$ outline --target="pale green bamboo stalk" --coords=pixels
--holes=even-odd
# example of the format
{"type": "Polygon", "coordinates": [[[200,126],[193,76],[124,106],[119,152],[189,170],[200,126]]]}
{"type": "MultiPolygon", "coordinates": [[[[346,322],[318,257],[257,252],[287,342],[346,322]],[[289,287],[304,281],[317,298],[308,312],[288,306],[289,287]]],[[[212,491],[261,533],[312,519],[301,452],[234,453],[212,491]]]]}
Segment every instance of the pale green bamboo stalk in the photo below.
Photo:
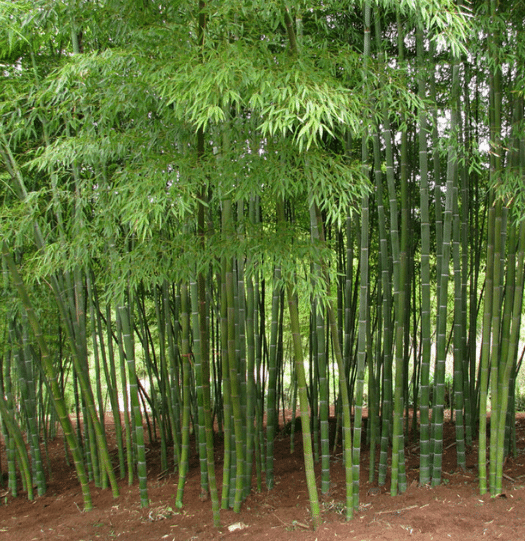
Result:
{"type": "MultiPolygon", "coordinates": [[[[215,475],[213,432],[213,425],[211,412],[209,336],[207,320],[206,291],[206,274],[201,270],[197,276],[197,295],[192,295],[192,303],[195,296],[196,311],[192,305],[192,313],[197,315],[196,322],[193,318],[195,334],[199,335],[201,348],[198,363],[195,367],[197,386],[202,388],[202,404],[203,410],[206,442],[207,472],[206,484],[211,497],[214,525],[220,528],[220,514],[219,501],[215,475]]],[[[203,252],[206,248],[206,235],[207,231],[205,217],[207,206],[207,187],[205,183],[199,188],[197,196],[198,200],[197,217],[197,242],[203,252]]],[[[206,4],[204,0],[198,0],[197,40],[200,51],[199,61],[203,60],[207,26],[206,4]]],[[[197,131],[197,157],[199,161],[205,156],[205,135],[202,125],[197,131]]]]}
{"type": "Polygon", "coordinates": [[[464,374],[465,361],[463,357],[464,353],[463,344],[464,331],[463,320],[463,295],[460,253],[460,219],[458,205],[458,189],[454,187],[453,238],[454,291],[454,334],[453,338],[454,372],[453,382],[456,437],[456,454],[458,466],[466,471],[466,457],[464,429],[464,377],[468,377],[468,374],[464,374]]]}
{"type": "MultiPolygon", "coordinates": [[[[369,282],[368,260],[369,254],[369,196],[364,194],[361,204],[361,243],[360,266],[360,287],[359,320],[357,372],[356,383],[354,393],[355,406],[354,415],[353,458],[353,478],[354,508],[359,508],[359,481],[363,403],[364,387],[365,362],[367,357],[369,313],[368,308],[369,282]]],[[[371,358],[368,363],[372,363],[371,358]]]]}
{"type": "MultiPolygon", "coordinates": [[[[351,406],[343,357],[338,339],[333,341],[334,354],[338,365],[342,415],[343,419],[343,461],[345,472],[346,494],[346,520],[350,520],[353,516],[354,510],[354,497],[352,443],[351,418],[351,406]]],[[[337,324],[331,303],[330,302],[327,310],[332,336],[337,336],[337,324]]]]}
{"type": "Polygon", "coordinates": [[[274,487],[274,459],[273,452],[277,418],[276,407],[277,363],[278,321],[280,310],[281,288],[280,284],[281,274],[281,269],[277,264],[274,269],[274,285],[272,297],[271,312],[270,342],[269,346],[268,371],[266,421],[266,485],[269,491],[274,487]]]}
{"type": "MultiPolygon", "coordinates": [[[[243,457],[242,502],[249,493],[251,482],[251,458],[248,454],[249,440],[252,436],[251,431],[248,427],[249,416],[248,411],[248,366],[247,349],[248,345],[247,334],[247,289],[244,257],[237,257],[235,266],[236,274],[236,309],[238,334],[236,334],[236,355],[238,359],[238,363],[240,404],[240,422],[243,435],[243,457]]],[[[238,236],[241,240],[245,238],[244,223],[245,204],[242,200],[237,203],[238,227],[237,225],[238,236]]]]}
{"type": "Polygon", "coordinates": [[[182,430],[181,453],[179,465],[179,477],[176,500],[176,506],[180,509],[183,505],[183,498],[186,478],[189,468],[190,418],[190,358],[191,354],[190,349],[190,338],[189,311],[188,292],[187,285],[183,283],[181,286],[181,347],[183,382],[183,407],[182,430]]]}
{"type": "Polygon", "coordinates": [[[247,497],[251,489],[251,481],[254,455],[257,451],[255,444],[255,419],[256,397],[255,366],[256,349],[255,328],[255,300],[253,276],[249,275],[246,279],[247,283],[246,292],[246,308],[247,374],[246,431],[246,451],[245,482],[243,500],[247,497]]]}
{"type": "Polygon", "coordinates": [[[319,372],[318,361],[318,348],[316,318],[319,308],[316,299],[312,299],[312,312],[310,315],[310,344],[308,357],[309,369],[309,392],[308,394],[310,406],[311,423],[313,442],[314,461],[319,463],[319,391],[318,386],[319,380],[318,376],[319,372]]]}
{"type": "Polygon", "coordinates": [[[315,531],[319,526],[321,519],[314,468],[313,454],[308,405],[307,386],[299,321],[299,315],[297,303],[291,284],[287,284],[287,295],[290,317],[291,328],[294,345],[294,351],[299,400],[303,441],[304,458],[306,478],[311,510],[312,523],[315,531]]]}
{"type": "MultiPolygon", "coordinates": [[[[286,289],[294,351],[295,365],[298,388],[301,421],[303,441],[303,448],[306,479],[311,511],[312,522],[314,530],[320,525],[320,509],[315,476],[313,456],[312,439],[310,424],[309,406],[307,388],[307,384],[300,327],[298,306],[293,287],[291,283],[286,283],[286,289]]],[[[284,205],[282,201],[278,201],[276,206],[277,222],[278,227],[284,227],[285,223],[284,205]]]]}

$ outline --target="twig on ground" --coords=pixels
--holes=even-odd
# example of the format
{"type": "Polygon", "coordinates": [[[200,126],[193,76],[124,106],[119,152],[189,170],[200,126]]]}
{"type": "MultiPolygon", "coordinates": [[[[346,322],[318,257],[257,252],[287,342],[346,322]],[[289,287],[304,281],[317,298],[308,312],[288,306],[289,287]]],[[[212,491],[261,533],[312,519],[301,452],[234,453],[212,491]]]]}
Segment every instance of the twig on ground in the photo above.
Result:
{"type": "Polygon", "coordinates": [[[390,510],[379,511],[375,513],[376,515],[381,514],[396,514],[405,511],[420,507],[417,505],[413,505],[408,507],[400,509],[390,510]]]}

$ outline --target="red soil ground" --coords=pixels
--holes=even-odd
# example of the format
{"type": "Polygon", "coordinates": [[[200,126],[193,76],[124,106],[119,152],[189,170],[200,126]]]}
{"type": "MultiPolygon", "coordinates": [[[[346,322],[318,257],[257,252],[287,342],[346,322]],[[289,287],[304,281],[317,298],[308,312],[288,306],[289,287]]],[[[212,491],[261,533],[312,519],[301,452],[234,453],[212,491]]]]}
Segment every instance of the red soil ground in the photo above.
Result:
{"type": "MultiPolygon", "coordinates": [[[[504,492],[499,497],[479,496],[476,474],[477,451],[475,447],[469,450],[466,472],[456,468],[453,426],[447,424],[443,468],[443,484],[435,488],[418,486],[418,445],[414,443],[407,446],[407,466],[408,488],[404,494],[394,497],[389,496],[387,488],[368,483],[368,451],[364,449],[362,455],[361,507],[352,521],[346,522],[341,514],[345,498],[344,481],[340,450],[336,451],[331,462],[332,487],[329,494],[322,496],[322,525],[314,532],[311,527],[302,453],[301,434],[295,434],[295,452],[290,454],[290,438],[283,433],[276,439],[275,456],[275,488],[271,491],[253,491],[237,514],[231,510],[221,511],[221,529],[213,526],[210,501],[201,501],[200,494],[198,461],[193,447],[183,509],[177,509],[175,505],[177,474],[161,476],[159,447],[154,443],[149,445],[148,462],[150,507],[141,510],[137,485],[128,486],[126,480],[120,482],[121,496],[114,500],[109,490],[102,491],[92,486],[94,511],[82,512],[82,497],[74,471],[65,464],[63,443],[59,438],[50,445],[50,459],[53,473],[49,481],[46,495],[29,502],[23,493],[14,499],[9,495],[2,497],[0,508],[0,540],[21,541],[57,539],[74,540],[166,540],[215,539],[324,540],[343,539],[364,541],[373,540],[476,540],[480,539],[525,540],[525,418],[521,415],[517,420],[518,454],[517,459],[508,459],[505,465],[504,492]]],[[[217,464],[217,479],[221,481],[221,469],[217,464]]],[[[217,444],[217,457],[223,456],[217,444]]]]}

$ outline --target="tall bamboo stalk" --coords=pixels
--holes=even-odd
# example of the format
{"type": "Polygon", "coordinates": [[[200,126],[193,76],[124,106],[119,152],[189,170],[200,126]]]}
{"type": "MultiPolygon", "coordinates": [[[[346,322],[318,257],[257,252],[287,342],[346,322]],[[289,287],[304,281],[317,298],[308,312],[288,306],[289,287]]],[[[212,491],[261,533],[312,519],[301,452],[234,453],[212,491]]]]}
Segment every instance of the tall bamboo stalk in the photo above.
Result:
{"type": "Polygon", "coordinates": [[[136,463],[139,486],[139,490],[141,507],[149,507],[149,499],[147,485],[147,470],[143,421],[139,397],[138,384],[138,379],[135,358],[135,350],[133,334],[133,328],[130,318],[131,309],[129,304],[122,300],[117,307],[118,315],[122,329],[122,335],[128,373],[129,391],[130,395],[134,437],[137,461],[136,463]]]}

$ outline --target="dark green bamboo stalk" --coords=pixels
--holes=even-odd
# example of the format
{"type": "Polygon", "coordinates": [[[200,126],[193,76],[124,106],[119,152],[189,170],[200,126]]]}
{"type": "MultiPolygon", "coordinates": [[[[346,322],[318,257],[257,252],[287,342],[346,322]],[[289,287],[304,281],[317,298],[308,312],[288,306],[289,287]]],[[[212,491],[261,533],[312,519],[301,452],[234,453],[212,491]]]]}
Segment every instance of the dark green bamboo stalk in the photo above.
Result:
{"type": "Polygon", "coordinates": [[[490,421],[491,427],[489,452],[490,456],[489,471],[489,486],[491,495],[496,495],[497,444],[500,408],[500,399],[499,395],[500,385],[500,370],[504,364],[501,358],[501,316],[503,293],[503,275],[502,260],[505,244],[502,238],[502,234],[505,228],[502,201],[496,201],[495,206],[494,258],[492,319],[491,324],[492,329],[490,363],[490,386],[491,414],[490,421]]]}
{"type": "MultiPolygon", "coordinates": [[[[316,367],[315,375],[311,373],[318,380],[319,386],[319,409],[321,452],[321,493],[326,494],[330,488],[330,461],[329,438],[329,428],[328,424],[329,408],[326,349],[325,332],[325,320],[322,305],[316,299],[313,304],[312,322],[315,322],[314,328],[315,340],[312,344],[312,353],[314,357],[314,364],[316,367]]],[[[314,203],[310,203],[310,217],[311,237],[314,244],[320,242],[320,233],[319,229],[320,219],[314,203]]],[[[314,264],[313,280],[317,282],[322,278],[320,264],[314,264]]],[[[312,400],[312,409],[317,408],[317,400],[312,400]]],[[[296,421],[292,417],[292,424],[296,421]]],[[[314,435],[314,442],[317,440],[314,435]]]]}
{"type": "Polygon", "coordinates": [[[376,131],[373,138],[374,158],[374,172],[376,187],[376,194],[378,217],[380,256],[379,266],[381,274],[381,286],[379,290],[382,294],[381,298],[382,316],[382,328],[378,335],[383,336],[382,369],[382,383],[383,389],[381,407],[381,438],[378,481],[379,485],[386,484],[388,451],[390,440],[392,413],[392,345],[393,341],[392,330],[392,301],[391,278],[388,245],[386,230],[386,221],[383,198],[383,187],[379,136],[376,131]]]}
{"type": "MultiPolygon", "coordinates": [[[[403,455],[404,440],[402,423],[403,417],[403,386],[404,350],[403,346],[404,332],[404,310],[405,306],[404,283],[406,265],[401,264],[400,242],[399,235],[397,194],[395,189],[394,166],[392,132],[389,119],[389,112],[384,104],[382,112],[383,134],[386,156],[386,173],[390,214],[390,237],[393,266],[393,297],[395,308],[394,340],[395,346],[395,385],[392,434],[392,461],[391,494],[396,495],[399,490],[403,491],[405,485],[404,474],[404,459],[399,460],[403,455]]],[[[406,179],[401,188],[406,189],[406,179]]]]}
{"type": "MultiPolygon", "coordinates": [[[[427,116],[425,110],[419,110],[419,140],[420,196],[421,230],[421,345],[422,356],[420,378],[421,382],[420,393],[420,472],[419,481],[422,486],[430,483],[430,442],[429,391],[431,346],[431,313],[430,264],[430,228],[428,166],[428,152],[427,139],[428,125],[427,116]]],[[[424,70],[425,58],[423,46],[423,32],[420,24],[416,30],[417,42],[418,70],[418,95],[423,101],[426,96],[424,70]]]]}
{"type": "MultiPolygon", "coordinates": [[[[207,485],[211,497],[214,525],[220,527],[220,514],[219,501],[216,483],[215,472],[213,433],[213,425],[211,411],[210,381],[209,337],[207,320],[206,291],[206,275],[202,269],[197,273],[196,296],[192,289],[192,313],[198,315],[193,321],[194,334],[199,336],[201,348],[199,358],[195,366],[197,385],[202,388],[202,401],[206,441],[207,471],[207,485]]],[[[197,235],[200,248],[204,251],[206,247],[205,242],[206,231],[205,214],[207,206],[206,186],[202,186],[199,190],[198,197],[197,222],[197,235]]],[[[200,60],[203,61],[207,21],[205,9],[207,3],[203,0],[198,0],[198,27],[197,40],[200,51],[200,60]]],[[[203,127],[199,127],[197,134],[197,156],[199,161],[204,158],[205,150],[205,140],[203,127]]]]}
{"type": "MultiPolygon", "coordinates": [[[[441,249],[441,264],[437,278],[439,286],[438,293],[437,339],[436,348],[435,389],[432,420],[432,432],[434,441],[433,452],[432,481],[433,486],[440,484],[441,480],[442,455],[443,449],[443,427],[444,415],[447,330],[448,291],[450,258],[452,237],[452,221],[454,188],[456,184],[457,172],[457,139],[458,117],[457,102],[453,98],[451,108],[451,136],[448,149],[446,199],[443,217],[443,233],[441,249]]],[[[457,93],[459,89],[459,65],[456,61],[453,65],[452,79],[453,95],[457,97],[457,93]]]]}
{"type": "MultiPolygon", "coordinates": [[[[507,293],[506,303],[510,304],[512,299],[512,308],[504,313],[511,312],[510,330],[508,342],[508,346],[502,350],[502,363],[499,380],[498,405],[499,411],[497,433],[496,469],[493,495],[501,494],[503,490],[502,484],[505,449],[505,435],[506,415],[509,402],[509,396],[511,388],[511,375],[515,367],[519,341],[523,303],[525,279],[525,224],[523,221],[519,227],[519,244],[516,254],[509,258],[509,268],[507,284],[507,289],[513,289],[512,294],[507,293]]],[[[515,234],[511,236],[511,242],[517,238],[515,234]]],[[[515,225],[512,230],[517,233],[515,225]]],[[[509,250],[513,250],[512,243],[509,250]]],[[[514,424],[514,418],[510,421],[514,424]]]]}
{"type": "Polygon", "coordinates": [[[18,361],[20,403],[21,410],[26,420],[27,426],[27,440],[29,444],[32,466],[32,484],[36,486],[38,491],[38,495],[41,496],[46,492],[46,483],[40,448],[40,438],[37,415],[37,406],[34,377],[33,361],[33,350],[29,344],[28,329],[26,324],[21,330],[23,346],[16,357],[18,361]]]}
{"type": "MultiPolygon", "coordinates": [[[[10,348],[7,349],[5,357],[2,362],[1,371],[0,391],[6,400],[6,405],[9,415],[14,418],[15,413],[15,404],[13,394],[12,369],[12,364],[16,364],[16,357],[19,348],[15,348],[16,340],[14,334],[14,322],[10,322],[8,332],[10,348]]],[[[11,437],[7,424],[2,419],[2,432],[4,439],[6,453],[8,480],[8,487],[13,497],[17,496],[16,452],[16,443],[13,437],[11,437]]],[[[5,282],[5,287],[7,287],[8,281],[8,272],[6,268],[5,260],[3,259],[4,274],[6,275],[5,282]]]]}
{"type": "MultiPolygon", "coordinates": [[[[235,318],[236,314],[234,298],[233,263],[229,258],[226,262],[225,273],[227,316],[227,368],[229,375],[230,395],[234,425],[236,468],[236,478],[234,508],[234,512],[239,512],[243,497],[244,470],[244,443],[245,439],[241,414],[241,400],[236,351],[235,318]]],[[[231,201],[226,199],[223,203],[223,229],[226,236],[232,238],[233,228],[233,218],[231,201]]]]}
{"type": "Polygon", "coordinates": [[[216,527],[220,527],[220,505],[217,488],[215,474],[213,427],[211,411],[210,382],[207,342],[203,340],[202,321],[206,327],[206,318],[201,317],[201,306],[198,299],[204,297],[199,291],[199,283],[193,279],[190,283],[190,291],[194,345],[193,350],[195,361],[195,374],[196,388],[198,400],[202,400],[202,407],[204,419],[206,462],[207,467],[205,479],[201,468],[201,493],[203,498],[211,497],[214,523],[216,527]]]}
{"type": "Polygon", "coordinates": [[[134,340],[133,335],[133,327],[130,320],[130,310],[129,305],[125,302],[121,301],[117,307],[118,315],[122,329],[122,335],[128,373],[128,385],[132,410],[133,432],[135,443],[137,472],[139,483],[139,490],[141,507],[149,507],[149,502],[147,483],[147,472],[146,457],[144,439],[144,429],[138,389],[138,378],[136,369],[134,340]]]}
{"type": "Polygon", "coordinates": [[[230,382],[229,380],[230,374],[228,367],[228,312],[226,283],[227,263],[225,258],[223,258],[221,273],[221,299],[220,308],[221,326],[220,330],[221,344],[222,378],[222,396],[224,423],[224,449],[222,490],[221,503],[221,508],[226,510],[229,506],[229,499],[231,478],[232,458],[232,412],[230,382]]]}
{"type": "Polygon", "coordinates": [[[487,264],[485,274],[485,294],[483,316],[480,370],[479,399],[479,429],[478,468],[478,476],[481,496],[487,492],[487,479],[486,474],[487,457],[486,436],[487,404],[489,373],[491,324],[492,319],[493,297],[494,253],[494,231],[495,209],[491,204],[488,211],[487,264]]]}
{"type": "MultiPolygon", "coordinates": [[[[355,405],[354,418],[353,451],[353,505],[356,510],[359,506],[359,483],[361,442],[365,365],[367,355],[369,328],[369,308],[368,304],[369,292],[369,229],[370,225],[369,214],[369,196],[366,192],[362,197],[361,205],[360,273],[359,305],[357,359],[357,373],[354,394],[355,405]]],[[[366,72],[368,66],[371,43],[371,5],[367,1],[364,6],[364,23],[365,29],[363,54],[366,72]]],[[[362,162],[365,175],[369,177],[369,163],[368,134],[366,131],[362,141],[362,162]]],[[[365,93],[368,86],[365,80],[365,93]]],[[[369,358],[370,366],[373,361],[369,358]]]]}
{"type": "MultiPolygon", "coordinates": [[[[105,411],[102,388],[102,374],[100,362],[99,347],[99,336],[97,333],[97,319],[95,315],[94,298],[94,294],[91,279],[91,272],[86,273],[87,300],[89,304],[89,310],[91,330],[91,334],[96,382],[95,381],[97,407],[101,423],[102,430],[105,434],[104,422],[105,418],[105,411]]],[[[106,472],[103,468],[100,474],[100,485],[103,489],[107,489],[107,476],[106,472]]]]}

